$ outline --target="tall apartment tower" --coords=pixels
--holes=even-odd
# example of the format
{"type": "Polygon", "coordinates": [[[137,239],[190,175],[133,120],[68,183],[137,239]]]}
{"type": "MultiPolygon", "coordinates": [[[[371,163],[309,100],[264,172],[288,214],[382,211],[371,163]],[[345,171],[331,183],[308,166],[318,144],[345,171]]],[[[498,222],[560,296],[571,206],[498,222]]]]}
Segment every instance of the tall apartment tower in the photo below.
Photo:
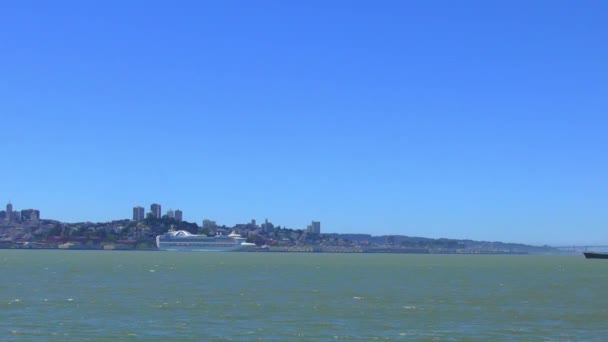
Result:
{"type": "Polygon", "coordinates": [[[175,218],[175,212],[171,209],[170,208],[167,212],[167,217],[170,218],[175,218]]]}
{"type": "Polygon", "coordinates": [[[181,210],[177,209],[174,214],[175,216],[175,220],[178,221],[182,221],[183,219],[183,212],[181,210]]]}
{"type": "Polygon", "coordinates": [[[6,218],[8,222],[11,222],[13,215],[13,205],[9,202],[6,206],[6,218]]]}
{"type": "Polygon", "coordinates": [[[312,221],[311,225],[308,225],[307,228],[307,232],[309,233],[316,234],[320,234],[320,221],[312,221]]]}
{"type": "Polygon", "coordinates": [[[161,206],[160,204],[154,203],[153,203],[150,208],[151,212],[154,216],[155,218],[159,219],[162,217],[161,206]]]}
{"type": "Polygon", "coordinates": [[[133,221],[140,221],[144,219],[144,208],[140,206],[137,206],[133,208],[133,221]]]}

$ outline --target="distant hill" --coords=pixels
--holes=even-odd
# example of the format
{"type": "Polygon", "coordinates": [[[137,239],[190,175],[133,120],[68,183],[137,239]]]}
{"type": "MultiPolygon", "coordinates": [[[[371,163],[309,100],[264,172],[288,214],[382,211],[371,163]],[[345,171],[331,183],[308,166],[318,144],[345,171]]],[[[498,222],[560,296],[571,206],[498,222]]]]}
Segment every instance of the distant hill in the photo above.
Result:
{"type": "Polygon", "coordinates": [[[302,230],[277,227],[263,228],[253,225],[237,225],[232,227],[220,226],[202,229],[197,224],[166,217],[159,219],[148,217],[142,221],[120,220],[98,223],[89,222],[67,223],[54,220],[33,220],[17,223],[0,222],[0,248],[60,248],[66,246],[73,248],[99,249],[103,248],[136,249],[155,249],[155,237],[171,229],[188,231],[194,234],[228,234],[234,230],[251,242],[259,246],[266,246],[265,251],[350,252],[417,253],[497,254],[556,254],[561,253],[558,249],[546,246],[533,246],[524,244],[453,239],[436,239],[398,235],[373,236],[369,234],[341,234],[337,233],[319,234],[312,234],[302,230]]]}

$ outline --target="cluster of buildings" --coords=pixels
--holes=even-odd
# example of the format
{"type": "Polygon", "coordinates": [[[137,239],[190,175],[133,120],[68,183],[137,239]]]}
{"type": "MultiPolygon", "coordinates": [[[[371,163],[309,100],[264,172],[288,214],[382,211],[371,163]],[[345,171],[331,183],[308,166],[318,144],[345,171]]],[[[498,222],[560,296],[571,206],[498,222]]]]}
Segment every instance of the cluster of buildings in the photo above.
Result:
{"type": "MultiPolygon", "coordinates": [[[[36,222],[40,220],[40,211],[34,209],[14,210],[11,202],[6,205],[6,210],[0,211],[0,223],[13,223],[36,222]]],[[[154,203],[150,205],[150,210],[146,215],[144,207],[139,206],[133,207],[132,218],[133,221],[143,221],[148,215],[157,219],[165,217],[174,219],[177,221],[183,221],[183,213],[180,209],[175,210],[169,209],[163,216],[161,204],[154,203]]],[[[265,232],[271,231],[276,227],[266,219],[259,226],[254,218],[251,222],[243,224],[238,224],[233,228],[240,229],[246,229],[251,230],[260,229],[265,232]]],[[[313,234],[321,234],[320,221],[313,221],[307,227],[306,232],[313,234]]],[[[214,220],[205,219],[202,223],[202,229],[214,230],[218,226],[214,220]]]]}
{"type": "Polygon", "coordinates": [[[320,225],[320,221],[312,221],[312,223],[311,224],[307,226],[307,233],[316,234],[320,234],[321,232],[320,225]]]}
{"type": "MultiPolygon", "coordinates": [[[[235,224],[234,229],[254,230],[259,229],[260,229],[264,232],[268,232],[272,230],[275,226],[270,222],[266,218],[263,224],[258,225],[256,220],[252,219],[249,223],[235,224]]],[[[203,223],[203,228],[205,228],[206,221],[207,222],[213,222],[214,225],[216,223],[213,221],[208,220],[204,220],[203,223]]]]}
{"type": "MultiPolygon", "coordinates": [[[[174,219],[177,221],[183,221],[183,213],[180,209],[175,210],[169,209],[163,216],[161,204],[155,203],[150,205],[150,210],[146,215],[145,208],[140,206],[133,207],[132,221],[143,221],[147,217],[152,217],[158,219],[165,217],[174,219]]],[[[237,224],[232,228],[236,229],[255,230],[260,229],[264,232],[269,232],[274,230],[275,226],[265,218],[264,222],[258,225],[255,219],[252,219],[249,223],[237,224]]],[[[310,225],[307,226],[306,232],[312,234],[321,234],[320,221],[312,221],[310,225]]],[[[218,227],[217,222],[209,219],[204,219],[202,222],[202,229],[213,231],[218,227]]]]}
{"type": "MultiPolygon", "coordinates": [[[[258,225],[255,219],[252,219],[250,223],[240,224],[235,225],[233,229],[241,230],[239,229],[249,230],[253,230],[260,229],[264,232],[269,232],[274,231],[275,226],[265,218],[264,222],[258,225]]],[[[306,232],[312,234],[321,234],[320,221],[312,221],[312,223],[307,226],[306,232]]],[[[203,229],[207,228],[212,229],[216,227],[215,221],[207,220],[203,220],[203,229]]]]}
{"type": "MultiPolygon", "coordinates": [[[[157,219],[161,219],[163,217],[162,212],[161,205],[156,203],[152,203],[150,207],[150,212],[148,212],[148,215],[153,217],[157,219]]],[[[133,212],[132,221],[139,221],[144,220],[145,216],[145,210],[142,206],[137,206],[133,208],[133,212]]],[[[183,221],[183,213],[180,209],[175,210],[169,209],[166,215],[168,218],[172,218],[178,221],[183,221]]]]}
{"type": "Polygon", "coordinates": [[[40,218],[40,211],[33,209],[28,209],[19,211],[13,209],[13,205],[9,202],[6,206],[6,210],[0,211],[0,223],[11,223],[32,222],[37,222],[40,218]]]}

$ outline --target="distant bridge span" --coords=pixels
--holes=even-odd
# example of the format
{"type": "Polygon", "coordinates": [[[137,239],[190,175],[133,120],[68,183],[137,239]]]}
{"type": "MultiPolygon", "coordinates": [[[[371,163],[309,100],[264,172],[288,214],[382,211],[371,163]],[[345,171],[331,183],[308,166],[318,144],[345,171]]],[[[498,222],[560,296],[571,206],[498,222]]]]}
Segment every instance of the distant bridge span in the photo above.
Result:
{"type": "Polygon", "coordinates": [[[553,247],[561,250],[570,251],[588,251],[589,249],[604,250],[608,250],[608,245],[572,245],[568,246],[551,246],[553,247]]]}

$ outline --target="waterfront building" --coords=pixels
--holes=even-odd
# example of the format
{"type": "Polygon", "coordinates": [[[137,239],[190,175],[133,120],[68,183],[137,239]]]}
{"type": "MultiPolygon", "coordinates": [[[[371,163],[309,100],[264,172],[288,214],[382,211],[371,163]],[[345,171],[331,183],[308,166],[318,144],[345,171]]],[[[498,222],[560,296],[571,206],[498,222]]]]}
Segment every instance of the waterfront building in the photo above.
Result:
{"type": "Polygon", "coordinates": [[[156,219],[160,219],[162,216],[161,205],[156,203],[153,203],[150,208],[151,212],[156,219]]]}
{"type": "Polygon", "coordinates": [[[137,206],[133,208],[133,221],[140,221],[144,219],[144,208],[140,206],[137,206]]]}
{"type": "Polygon", "coordinates": [[[182,221],[183,219],[183,212],[181,210],[177,209],[175,212],[174,217],[175,215],[175,220],[178,221],[182,221]]]}
{"type": "Polygon", "coordinates": [[[0,210],[0,221],[2,221],[6,220],[7,214],[6,216],[6,211],[2,210],[1,212],[0,210]]]}

